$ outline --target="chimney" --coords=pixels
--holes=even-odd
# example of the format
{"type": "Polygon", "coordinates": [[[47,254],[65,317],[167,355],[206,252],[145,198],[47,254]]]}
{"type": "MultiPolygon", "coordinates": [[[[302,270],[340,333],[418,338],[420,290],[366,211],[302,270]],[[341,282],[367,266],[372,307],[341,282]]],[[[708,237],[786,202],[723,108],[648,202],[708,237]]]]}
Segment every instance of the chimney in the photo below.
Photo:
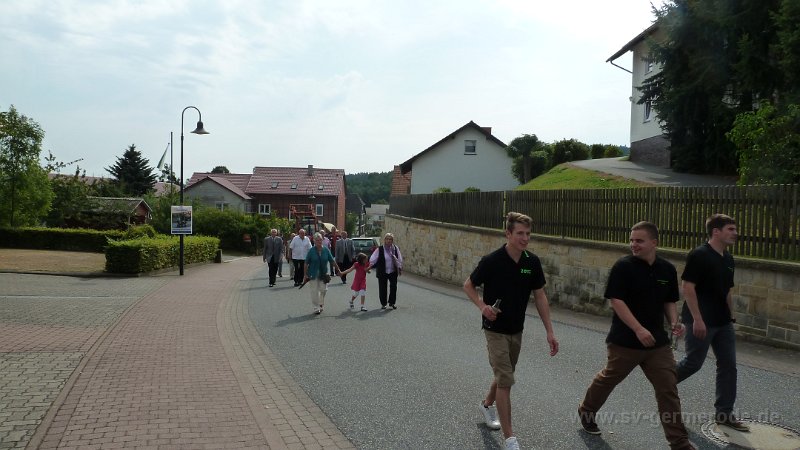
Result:
{"type": "Polygon", "coordinates": [[[309,176],[313,176],[314,172],[314,170],[313,165],[309,164],[308,167],[307,175],[309,176]]]}
{"type": "Polygon", "coordinates": [[[491,133],[492,127],[481,127],[482,130],[487,134],[491,135],[491,133]]]}

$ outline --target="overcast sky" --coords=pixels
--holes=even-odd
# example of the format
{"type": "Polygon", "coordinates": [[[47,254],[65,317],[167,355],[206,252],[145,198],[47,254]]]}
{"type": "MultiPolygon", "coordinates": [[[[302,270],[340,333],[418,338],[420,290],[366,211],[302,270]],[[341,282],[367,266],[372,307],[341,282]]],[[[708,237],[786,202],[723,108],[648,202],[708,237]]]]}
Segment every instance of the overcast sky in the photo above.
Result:
{"type": "MultiPolygon", "coordinates": [[[[493,135],[507,143],[523,133],[534,133],[547,143],[571,137],[587,143],[629,144],[630,75],[604,61],[652,22],[651,2],[644,0],[569,0],[549,1],[527,0],[245,0],[205,1],[171,0],[0,0],[0,111],[12,105],[44,128],[43,158],[49,149],[61,162],[84,158],[79,164],[89,175],[108,176],[106,169],[133,143],[155,167],[174,132],[175,173],[179,173],[181,111],[190,104],[199,108],[208,136],[190,134],[199,119],[196,110],[185,111],[184,177],[222,165],[237,173],[250,173],[255,166],[343,168],[346,173],[388,171],[470,121],[493,128],[493,135]]],[[[630,52],[616,62],[630,68],[630,52]]]]}

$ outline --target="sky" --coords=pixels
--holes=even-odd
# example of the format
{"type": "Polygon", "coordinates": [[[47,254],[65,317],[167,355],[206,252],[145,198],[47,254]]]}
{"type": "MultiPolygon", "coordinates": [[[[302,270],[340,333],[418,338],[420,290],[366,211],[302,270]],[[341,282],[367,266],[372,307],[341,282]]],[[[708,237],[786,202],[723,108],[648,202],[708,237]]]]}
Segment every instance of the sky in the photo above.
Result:
{"type": "MultiPolygon", "coordinates": [[[[558,0],[392,0],[11,0],[0,3],[0,110],[7,111],[10,105],[43,127],[42,161],[49,151],[61,162],[74,161],[91,176],[109,176],[107,171],[132,143],[154,168],[172,140],[175,172],[180,175],[180,135],[184,132],[183,159],[184,179],[222,164],[234,173],[251,173],[254,166],[337,168],[349,173],[387,172],[472,120],[506,143],[523,134],[535,134],[545,142],[574,138],[586,143],[629,145],[631,75],[604,61],[653,22],[652,6],[648,0],[558,0]],[[191,134],[200,116],[190,105],[199,109],[208,136],[191,134]]],[[[615,62],[630,69],[630,52],[615,62]]]]}

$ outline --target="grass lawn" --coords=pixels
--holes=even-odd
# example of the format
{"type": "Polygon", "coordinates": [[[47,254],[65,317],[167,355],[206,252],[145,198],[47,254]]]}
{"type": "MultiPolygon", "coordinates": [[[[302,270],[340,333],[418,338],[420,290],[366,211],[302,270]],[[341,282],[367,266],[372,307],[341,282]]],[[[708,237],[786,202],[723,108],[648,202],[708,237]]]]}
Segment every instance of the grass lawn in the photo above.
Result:
{"type": "Polygon", "coordinates": [[[535,178],[526,184],[517,188],[517,190],[537,190],[560,189],[607,189],[652,186],[651,184],[612,175],[600,172],[584,169],[572,166],[567,163],[563,163],[553,168],[549,171],[535,178]]]}

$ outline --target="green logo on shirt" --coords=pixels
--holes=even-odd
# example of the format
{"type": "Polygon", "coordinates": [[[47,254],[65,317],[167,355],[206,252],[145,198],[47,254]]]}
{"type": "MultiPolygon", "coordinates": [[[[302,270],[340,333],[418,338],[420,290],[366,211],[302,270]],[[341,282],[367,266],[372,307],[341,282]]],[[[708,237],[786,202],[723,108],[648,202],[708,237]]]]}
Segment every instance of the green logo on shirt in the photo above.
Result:
{"type": "Polygon", "coordinates": [[[527,269],[521,268],[520,271],[521,274],[530,274],[532,273],[531,269],[527,269]]]}
{"type": "Polygon", "coordinates": [[[670,282],[668,280],[664,280],[658,279],[657,282],[658,284],[662,285],[666,285],[670,282]]]}

